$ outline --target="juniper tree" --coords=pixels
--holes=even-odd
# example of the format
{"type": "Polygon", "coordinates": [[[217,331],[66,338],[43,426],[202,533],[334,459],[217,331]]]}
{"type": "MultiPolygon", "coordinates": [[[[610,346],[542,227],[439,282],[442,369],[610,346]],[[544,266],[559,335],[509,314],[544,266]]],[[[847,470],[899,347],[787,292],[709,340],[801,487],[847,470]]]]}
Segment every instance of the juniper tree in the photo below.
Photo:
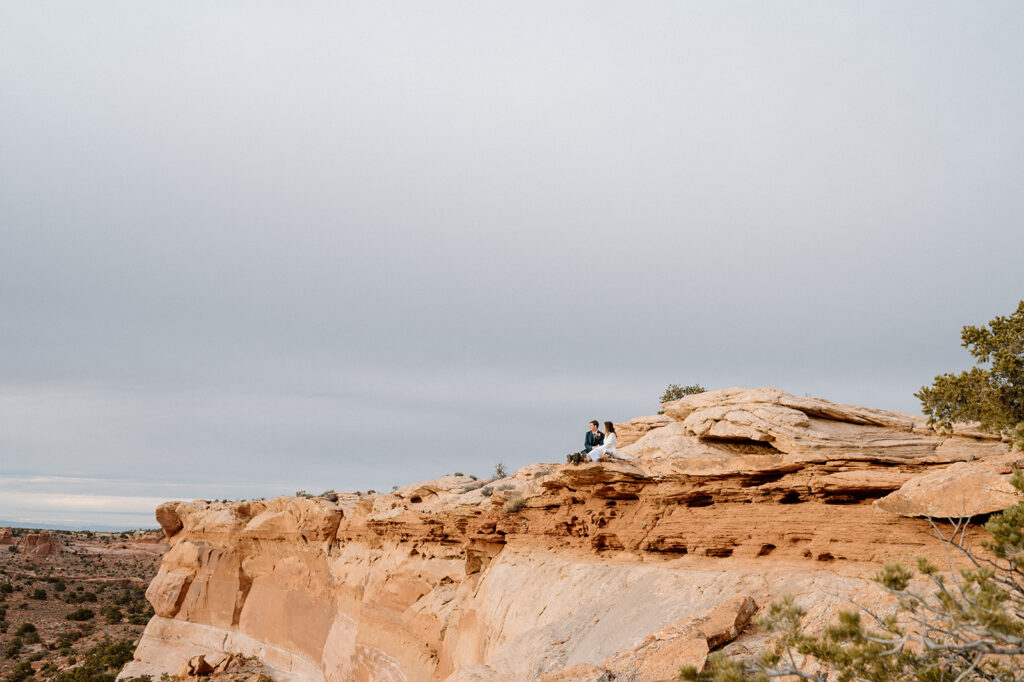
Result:
{"type": "Polygon", "coordinates": [[[961,334],[962,344],[975,359],[977,366],[957,374],[948,373],[937,376],[931,386],[923,387],[914,395],[921,400],[923,412],[940,428],[949,429],[954,421],[978,421],[982,429],[1012,437],[1018,448],[1024,449],[1024,301],[1020,301],[1016,311],[1008,316],[998,316],[983,326],[963,326],[961,334]]]}

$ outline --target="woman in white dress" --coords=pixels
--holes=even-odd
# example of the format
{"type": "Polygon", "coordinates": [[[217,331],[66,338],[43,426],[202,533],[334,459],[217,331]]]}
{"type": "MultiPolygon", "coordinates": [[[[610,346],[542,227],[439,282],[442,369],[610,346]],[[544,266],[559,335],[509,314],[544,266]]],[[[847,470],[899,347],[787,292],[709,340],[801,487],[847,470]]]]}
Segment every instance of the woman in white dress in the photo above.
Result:
{"type": "Polygon", "coordinates": [[[602,445],[593,448],[589,453],[591,460],[596,462],[600,459],[607,460],[618,458],[616,450],[617,439],[613,423],[609,421],[604,422],[605,430],[605,435],[602,445]]]}

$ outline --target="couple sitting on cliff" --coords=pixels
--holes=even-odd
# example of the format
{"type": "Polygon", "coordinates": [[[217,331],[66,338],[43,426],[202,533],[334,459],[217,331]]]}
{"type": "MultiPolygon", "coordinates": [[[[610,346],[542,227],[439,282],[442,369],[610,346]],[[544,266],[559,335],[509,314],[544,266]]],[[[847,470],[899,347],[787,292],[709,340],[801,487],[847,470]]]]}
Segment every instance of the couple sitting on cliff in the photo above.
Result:
{"type": "Polygon", "coordinates": [[[567,455],[567,461],[575,465],[585,462],[612,461],[621,458],[617,455],[616,448],[617,439],[613,422],[608,421],[604,422],[605,432],[600,432],[598,421],[592,420],[589,424],[589,429],[585,436],[585,450],[567,455]]]}

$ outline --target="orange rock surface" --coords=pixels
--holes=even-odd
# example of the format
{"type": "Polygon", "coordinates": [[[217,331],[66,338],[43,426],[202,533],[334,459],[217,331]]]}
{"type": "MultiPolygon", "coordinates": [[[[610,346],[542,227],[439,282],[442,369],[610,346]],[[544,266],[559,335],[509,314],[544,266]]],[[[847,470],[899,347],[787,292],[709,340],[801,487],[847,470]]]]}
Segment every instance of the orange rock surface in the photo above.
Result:
{"type": "Polygon", "coordinates": [[[342,494],[336,499],[286,497],[263,501],[165,503],[155,513],[172,546],[147,593],[156,613],[124,675],[174,673],[187,661],[229,653],[256,657],[279,680],[669,680],[681,664],[702,665],[711,650],[756,653],[766,640],[746,624],[758,606],[790,593],[808,610],[811,623],[824,624],[850,597],[868,605],[884,599],[868,580],[881,564],[925,555],[942,562],[944,553],[917,512],[931,494],[944,499],[957,480],[976,481],[958,500],[962,509],[1008,506],[1018,499],[1011,493],[991,495],[992,485],[1010,477],[1007,443],[966,427],[951,435],[938,434],[919,417],[792,396],[773,389],[726,389],[664,404],[665,415],[633,421],[622,461],[587,465],[535,464],[484,486],[457,475],[407,486],[387,495],[342,494]]]}

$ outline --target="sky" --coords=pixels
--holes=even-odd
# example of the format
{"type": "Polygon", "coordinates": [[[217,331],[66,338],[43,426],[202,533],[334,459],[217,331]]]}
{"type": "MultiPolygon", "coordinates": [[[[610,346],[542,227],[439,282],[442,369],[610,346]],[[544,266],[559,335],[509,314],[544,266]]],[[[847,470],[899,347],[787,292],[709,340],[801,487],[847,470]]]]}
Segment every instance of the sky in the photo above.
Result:
{"type": "Polygon", "coordinates": [[[381,490],[458,471],[485,477],[500,460],[512,469],[579,449],[589,419],[621,421],[654,412],[667,383],[774,388],[868,406],[919,413],[913,393],[940,373],[970,366],[958,330],[1013,311],[1024,295],[1024,5],[1018,2],[469,2],[72,2],[0,0],[0,522],[75,527],[154,527],[152,509],[163,499],[268,497],[303,490],[381,490]]]}

